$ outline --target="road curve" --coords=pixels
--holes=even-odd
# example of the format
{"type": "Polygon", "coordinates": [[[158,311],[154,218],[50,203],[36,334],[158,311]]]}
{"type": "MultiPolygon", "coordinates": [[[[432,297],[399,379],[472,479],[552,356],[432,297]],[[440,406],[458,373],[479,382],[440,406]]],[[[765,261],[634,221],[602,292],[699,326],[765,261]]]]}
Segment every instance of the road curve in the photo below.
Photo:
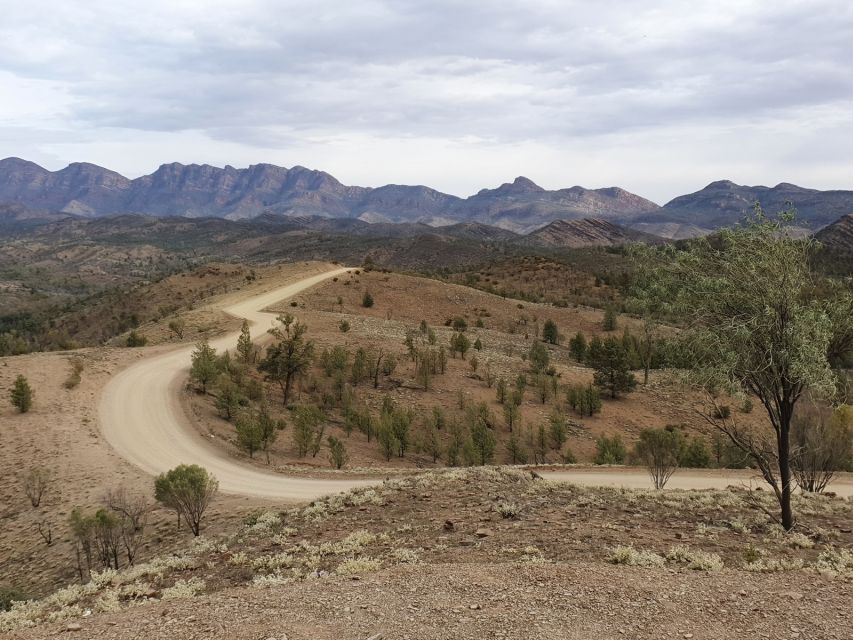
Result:
{"type": "MultiPolygon", "coordinates": [[[[143,359],[114,376],[102,391],[99,409],[100,427],[109,444],[123,457],[146,472],[155,475],[182,463],[194,463],[204,466],[218,478],[221,492],[269,499],[305,501],[356,487],[378,484],[369,480],[333,480],[292,477],[248,465],[229,457],[193,429],[183,412],[180,400],[181,389],[186,378],[193,346],[186,346],[143,359]]],[[[343,272],[346,268],[339,268],[286,285],[226,307],[224,311],[234,316],[247,319],[256,336],[262,334],[275,323],[275,315],[261,310],[343,272]]],[[[626,488],[651,488],[647,472],[637,469],[569,468],[564,471],[543,471],[542,476],[549,480],[596,486],[618,486],[626,488]]],[[[762,486],[761,480],[751,471],[701,470],[676,471],[667,488],[692,489],[722,489],[729,485],[762,486]]],[[[839,474],[829,489],[843,496],[853,496],[853,474],[839,474]]],[[[210,342],[218,350],[235,348],[238,332],[233,332],[210,342]]]]}
{"type": "MultiPolygon", "coordinates": [[[[217,477],[221,492],[269,499],[307,501],[328,494],[377,483],[369,480],[334,480],[292,477],[244,464],[229,457],[193,429],[183,411],[179,398],[188,370],[193,346],[187,346],[146,358],[122,371],[112,378],[102,392],[99,408],[100,427],[106,439],[116,452],[136,466],[154,476],[180,464],[200,464],[217,477]]],[[[260,335],[274,324],[276,315],[260,311],[279,301],[293,296],[327,279],[345,272],[346,268],[339,268],[292,283],[223,308],[226,313],[248,320],[255,335],[260,335]]],[[[234,349],[239,333],[234,332],[210,341],[217,350],[234,349]]]]}

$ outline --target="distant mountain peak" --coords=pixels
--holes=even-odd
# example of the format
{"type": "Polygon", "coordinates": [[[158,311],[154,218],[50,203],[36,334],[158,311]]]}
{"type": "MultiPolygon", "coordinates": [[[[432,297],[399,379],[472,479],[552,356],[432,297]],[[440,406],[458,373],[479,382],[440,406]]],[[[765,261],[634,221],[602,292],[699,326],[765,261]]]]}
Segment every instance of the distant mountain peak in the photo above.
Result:
{"type": "Polygon", "coordinates": [[[523,176],[518,176],[510,183],[505,183],[494,189],[483,189],[476,195],[494,195],[498,196],[505,195],[521,194],[540,193],[547,191],[528,178],[523,176]]]}

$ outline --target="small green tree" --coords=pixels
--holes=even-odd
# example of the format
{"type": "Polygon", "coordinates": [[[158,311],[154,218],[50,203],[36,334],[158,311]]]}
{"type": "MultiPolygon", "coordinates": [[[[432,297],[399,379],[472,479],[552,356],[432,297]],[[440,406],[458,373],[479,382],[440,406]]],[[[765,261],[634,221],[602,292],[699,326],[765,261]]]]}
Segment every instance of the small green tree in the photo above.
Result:
{"type": "Polygon", "coordinates": [[[605,310],[605,314],[602,322],[602,326],[603,330],[608,332],[615,331],[618,326],[616,310],[613,306],[608,306],[605,310]]]}
{"type": "Polygon", "coordinates": [[[685,330],[680,337],[693,354],[691,372],[697,385],[709,392],[709,410],[704,417],[749,455],[775,493],[780,509],[782,526],[788,531],[795,525],[792,504],[791,429],[797,403],[806,392],[829,398],[837,391],[832,364],[849,353],[853,342],[853,295],[847,285],[824,279],[814,271],[815,239],[797,237],[785,228],[793,217],[791,210],[770,221],[758,205],[749,224],[723,230],[713,239],[696,240],[685,247],[665,247],[639,254],[647,282],[641,282],[637,297],[651,307],[685,319],[685,330]],[[767,414],[772,431],[739,424],[735,414],[723,418],[715,395],[721,390],[757,396],[767,414]]]}
{"type": "Polygon", "coordinates": [[[636,387],[637,381],[629,367],[628,357],[622,341],[614,337],[609,337],[602,341],[595,341],[591,344],[587,354],[587,362],[595,370],[594,379],[594,384],[609,393],[611,398],[615,399],[621,394],[632,391],[636,387]]]}
{"type": "Polygon", "coordinates": [[[536,373],[540,373],[548,367],[550,360],[550,355],[546,346],[542,342],[534,341],[530,348],[528,356],[532,371],[536,373]]]}
{"type": "Polygon", "coordinates": [[[207,339],[203,339],[196,346],[191,356],[191,360],[190,379],[201,385],[203,394],[207,392],[207,386],[214,381],[219,373],[220,369],[219,363],[215,349],[209,345],[207,339]]]}
{"type": "Polygon", "coordinates": [[[496,387],[496,399],[499,404],[505,404],[507,400],[507,393],[508,393],[506,380],[502,377],[497,380],[496,387]]]}
{"type": "Polygon", "coordinates": [[[510,435],[505,444],[506,451],[509,464],[526,464],[528,459],[527,451],[519,438],[517,431],[513,431],[510,435]]]}
{"type": "Polygon", "coordinates": [[[252,341],[248,320],[244,319],[241,326],[241,330],[236,349],[239,359],[246,364],[254,362],[256,352],[255,347],[252,341]]]}
{"type": "Polygon", "coordinates": [[[20,413],[26,413],[31,409],[33,401],[34,393],[25,375],[19,374],[16,378],[11,389],[11,401],[14,407],[16,407],[20,413]]]}
{"type": "Polygon", "coordinates": [[[654,485],[655,489],[663,489],[666,484],[678,467],[679,461],[679,455],[683,445],[679,430],[662,428],[664,429],[645,429],[640,432],[640,436],[635,448],[635,457],[646,466],[654,485]]]}
{"type": "Polygon", "coordinates": [[[520,420],[520,413],[519,406],[512,402],[504,403],[504,421],[509,432],[513,432],[514,428],[517,427],[520,420]]]}
{"type": "Polygon", "coordinates": [[[154,484],[156,500],[165,506],[174,509],[178,515],[178,523],[182,516],[190,527],[194,537],[199,535],[202,516],[218,491],[218,481],[203,468],[196,464],[188,465],[182,464],[157,477],[154,484]]]}
{"type": "Polygon", "coordinates": [[[816,409],[812,411],[804,411],[793,419],[791,433],[792,449],[791,464],[794,477],[803,491],[822,494],[838,471],[851,470],[853,450],[853,406],[844,404],[838,407],[830,413],[816,409]]]}
{"type": "Polygon", "coordinates": [[[294,412],[293,421],[292,438],[297,451],[297,456],[301,458],[305,457],[309,451],[313,451],[316,447],[315,443],[322,442],[323,429],[321,427],[324,417],[323,412],[316,406],[311,405],[297,407],[294,412]]]}
{"type": "Polygon", "coordinates": [[[559,341],[560,337],[558,328],[556,324],[553,320],[548,319],[544,322],[542,330],[542,340],[548,343],[556,345],[559,341]]]}
{"type": "Polygon", "coordinates": [[[568,437],[568,425],[565,417],[560,413],[556,411],[549,417],[549,433],[552,447],[556,450],[561,450],[568,437]]]}
{"type": "Polygon", "coordinates": [[[370,308],[374,306],[374,299],[370,292],[366,290],[363,295],[362,300],[362,306],[365,308],[370,308]]]}
{"type": "Polygon", "coordinates": [[[183,339],[186,323],[182,318],[175,318],[168,322],[168,327],[171,333],[173,333],[179,340],[183,339]]]}
{"type": "Polygon", "coordinates": [[[328,436],[329,460],[332,467],[339,470],[346,464],[348,457],[344,443],[339,439],[332,436],[328,436]]]}
{"type": "Polygon", "coordinates": [[[477,464],[482,465],[490,464],[493,460],[496,446],[496,438],[486,422],[482,417],[479,417],[470,424],[470,439],[475,458],[477,464]]]}
{"type": "Polygon", "coordinates": [[[611,437],[601,436],[596,441],[596,455],[594,459],[595,464],[623,464],[626,456],[626,449],[619,435],[615,435],[611,437]]]}
{"type": "Polygon", "coordinates": [[[572,356],[577,362],[582,363],[585,361],[587,350],[587,341],[585,335],[578,331],[575,336],[569,341],[569,349],[572,356]]]}
{"type": "Polygon", "coordinates": [[[238,416],[235,422],[238,446],[249,454],[250,458],[253,458],[255,452],[261,449],[263,445],[263,438],[264,434],[257,416],[250,411],[244,411],[238,416]]]}
{"type": "Polygon", "coordinates": [[[315,346],[313,341],[306,339],[307,326],[299,322],[291,314],[286,314],[278,318],[281,325],[268,331],[278,342],[268,347],[265,358],[261,361],[258,368],[265,374],[266,378],[279,384],[282,392],[283,404],[287,406],[291,390],[296,379],[308,370],[313,360],[315,346]]]}

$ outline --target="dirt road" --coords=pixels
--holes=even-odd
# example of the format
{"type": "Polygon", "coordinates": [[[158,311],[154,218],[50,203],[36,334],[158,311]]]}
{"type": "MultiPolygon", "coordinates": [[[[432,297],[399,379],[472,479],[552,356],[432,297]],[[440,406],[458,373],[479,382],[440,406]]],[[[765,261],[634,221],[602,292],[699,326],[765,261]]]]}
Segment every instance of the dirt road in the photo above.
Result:
{"type": "MultiPolygon", "coordinates": [[[[217,477],[222,492],[278,500],[308,501],[324,495],[374,483],[363,480],[333,480],[290,477],[243,464],[229,457],[192,429],[182,410],[179,398],[188,370],[193,347],[188,346],[149,357],[120,372],[105,386],[100,400],[99,413],[101,430],[109,443],[121,456],[150,474],[156,475],[182,463],[201,465],[217,477]]],[[[248,320],[256,336],[266,331],[275,321],[275,315],[260,311],[276,302],[293,296],[327,279],[345,272],[344,267],[307,278],[236,303],[223,309],[228,313],[248,320]]],[[[236,331],[210,342],[217,350],[234,349],[238,335],[236,331]]]]}
{"type": "MultiPolygon", "coordinates": [[[[587,486],[613,486],[634,489],[649,489],[653,486],[649,475],[645,470],[635,468],[584,467],[555,471],[540,471],[544,479],[566,482],[587,486]]],[[[769,487],[757,472],[752,470],[703,469],[678,469],[666,485],[666,489],[724,489],[729,486],[748,488],[758,488],[769,491],[769,487]]],[[[838,472],[827,490],[844,497],[853,496],[853,474],[838,472]]]]}
{"type": "MultiPolygon", "coordinates": [[[[101,429],[110,445],[122,456],[153,476],[184,462],[203,465],[219,479],[221,492],[269,499],[303,501],[355,487],[376,484],[368,480],[333,480],[291,477],[244,464],[229,457],[193,429],[183,412],[180,401],[181,388],[186,378],[192,347],[188,346],[148,357],[119,373],[104,387],[99,406],[101,429]]],[[[248,320],[255,336],[261,335],[275,323],[275,315],[261,310],[345,271],[341,268],[315,275],[224,307],[226,313],[248,320]]],[[[543,471],[542,475],[548,479],[587,485],[619,486],[629,488],[651,488],[647,472],[637,469],[601,468],[581,468],[555,472],[543,471]]],[[[668,488],[695,489],[724,488],[728,486],[763,486],[761,479],[751,472],[719,470],[681,470],[669,481],[668,488]]],[[[830,489],[843,496],[853,495],[853,475],[840,474],[830,489]]],[[[234,332],[212,341],[211,345],[220,350],[235,348],[238,333],[234,332]]]]}

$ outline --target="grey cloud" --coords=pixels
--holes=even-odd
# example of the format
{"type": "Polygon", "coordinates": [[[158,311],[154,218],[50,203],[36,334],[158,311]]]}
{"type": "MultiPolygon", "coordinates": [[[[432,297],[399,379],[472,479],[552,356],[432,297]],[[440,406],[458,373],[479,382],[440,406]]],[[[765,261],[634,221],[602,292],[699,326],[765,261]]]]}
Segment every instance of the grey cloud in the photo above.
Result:
{"type": "Polygon", "coordinates": [[[853,105],[853,78],[846,67],[853,56],[853,7],[841,0],[766,3],[605,0],[597,3],[519,0],[504,2],[441,0],[376,0],[356,3],[314,0],[175,3],[126,1],[80,3],[0,1],[0,68],[22,77],[65,82],[73,99],[67,106],[68,127],[97,131],[106,128],[166,132],[202,130],[212,139],[266,147],[290,144],[303,136],[362,134],[388,138],[417,136],[450,139],[472,136],[496,142],[538,141],[547,144],[570,144],[572,139],[675,127],[700,129],[718,123],[746,124],[770,118],[795,120],[810,109],[850,110],[853,105]]]}

